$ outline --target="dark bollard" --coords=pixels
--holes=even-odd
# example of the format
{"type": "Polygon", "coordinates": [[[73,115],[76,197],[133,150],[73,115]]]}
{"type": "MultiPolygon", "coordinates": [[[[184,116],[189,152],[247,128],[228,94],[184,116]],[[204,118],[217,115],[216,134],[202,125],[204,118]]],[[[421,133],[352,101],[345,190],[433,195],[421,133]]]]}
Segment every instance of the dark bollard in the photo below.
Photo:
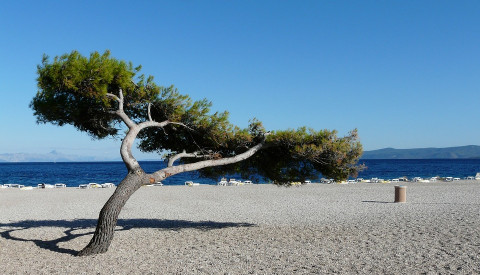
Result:
{"type": "Polygon", "coordinates": [[[406,186],[395,186],[395,202],[398,203],[402,203],[406,202],[406,186]]]}

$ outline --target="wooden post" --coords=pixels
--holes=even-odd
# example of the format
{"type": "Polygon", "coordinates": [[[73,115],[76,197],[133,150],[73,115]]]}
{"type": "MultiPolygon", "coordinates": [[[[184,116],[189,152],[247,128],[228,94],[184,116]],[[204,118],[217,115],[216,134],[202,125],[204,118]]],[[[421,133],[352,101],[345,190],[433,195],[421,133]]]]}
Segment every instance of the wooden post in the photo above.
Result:
{"type": "Polygon", "coordinates": [[[405,203],[406,201],[406,186],[395,186],[395,202],[398,203],[405,203]]]}

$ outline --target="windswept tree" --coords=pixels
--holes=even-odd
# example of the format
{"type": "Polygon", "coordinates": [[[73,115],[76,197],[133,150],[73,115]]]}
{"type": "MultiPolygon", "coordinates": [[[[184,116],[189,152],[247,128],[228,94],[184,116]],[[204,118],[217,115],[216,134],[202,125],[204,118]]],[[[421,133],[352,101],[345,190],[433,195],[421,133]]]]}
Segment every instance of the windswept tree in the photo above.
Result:
{"type": "Polygon", "coordinates": [[[162,87],[154,83],[153,77],[140,74],[141,67],[111,57],[108,50],[102,54],[95,52],[86,57],[75,51],[50,60],[46,55],[38,67],[38,91],[30,104],[38,123],[50,123],[60,126],[69,124],[95,138],[122,137],[120,153],[128,172],[100,212],[95,233],[87,246],[80,251],[78,255],[88,255],[106,252],[112,240],[119,213],[131,195],[143,185],[162,180],[179,173],[197,170],[205,177],[217,178],[224,173],[239,173],[245,178],[255,175],[279,184],[316,177],[320,173],[328,177],[343,179],[355,175],[362,167],[356,164],[363,150],[357,139],[357,131],[353,130],[346,137],[337,137],[336,131],[323,130],[317,131],[305,128],[291,130],[267,132],[259,121],[253,119],[247,129],[242,129],[229,123],[227,112],[210,112],[211,104],[208,100],[193,101],[189,96],[180,94],[174,86],[162,87]],[[149,174],[144,171],[131,152],[135,139],[139,139],[139,148],[144,151],[161,153],[168,161],[167,167],[149,174]]]}

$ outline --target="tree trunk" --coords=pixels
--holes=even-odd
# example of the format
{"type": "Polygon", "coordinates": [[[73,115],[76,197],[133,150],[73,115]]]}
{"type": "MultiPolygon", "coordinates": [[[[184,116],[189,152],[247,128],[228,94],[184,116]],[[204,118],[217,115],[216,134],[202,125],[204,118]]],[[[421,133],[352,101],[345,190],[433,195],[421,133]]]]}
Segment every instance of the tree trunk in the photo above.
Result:
{"type": "Polygon", "coordinates": [[[114,236],[114,232],[120,212],[123,207],[132,194],[142,186],[148,180],[144,172],[141,169],[136,171],[131,171],[122,181],[118,186],[112,195],[103,207],[99,215],[96,231],[88,245],[78,253],[78,256],[85,256],[103,253],[107,251],[110,244],[114,236]]]}
{"type": "Polygon", "coordinates": [[[134,139],[140,129],[135,128],[131,128],[126,137],[122,143],[121,154],[129,172],[118,186],[113,194],[105,204],[100,213],[95,233],[87,246],[78,253],[78,256],[87,256],[106,252],[113,238],[115,229],[120,212],[123,207],[132,194],[144,184],[149,183],[150,179],[158,180],[162,180],[168,177],[179,173],[201,169],[207,167],[225,165],[241,161],[250,157],[263,147],[263,142],[251,148],[243,153],[232,157],[216,160],[207,160],[194,163],[177,166],[170,166],[148,175],[141,169],[139,163],[132,157],[130,149],[134,139]]]}

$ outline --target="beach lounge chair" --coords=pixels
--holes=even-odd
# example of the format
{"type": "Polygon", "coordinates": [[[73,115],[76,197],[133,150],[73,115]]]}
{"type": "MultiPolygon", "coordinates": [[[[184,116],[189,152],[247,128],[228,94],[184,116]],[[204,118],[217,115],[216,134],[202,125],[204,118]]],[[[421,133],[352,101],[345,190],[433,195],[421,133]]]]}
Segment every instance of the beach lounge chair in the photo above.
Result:
{"type": "Polygon", "coordinates": [[[37,185],[37,188],[42,189],[50,189],[55,187],[55,186],[51,184],[41,183],[37,185]]]}
{"type": "Polygon", "coordinates": [[[19,184],[18,184],[11,184],[10,187],[13,188],[22,188],[26,186],[19,184]]]}
{"type": "Polygon", "coordinates": [[[189,187],[196,186],[200,185],[200,183],[195,183],[192,181],[186,181],[185,184],[187,186],[191,186],[189,187]]]}
{"type": "Polygon", "coordinates": [[[226,178],[222,178],[220,181],[220,182],[217,183],[217,185],[221,186],[225,186],[229,183],[228,182],[226,178]]]}
{"type": "Polygon", "coordinates": [[[100,184],[96,183],[88,183],[88,188],[102,188],[102,186],[100,184]]]}
{"type": "Polygon", "coordinates": [[[102,186],[100,187],[105,188],[111,188],[116,186],[112,183],[104,183],[100,185],[102,186]]]}

